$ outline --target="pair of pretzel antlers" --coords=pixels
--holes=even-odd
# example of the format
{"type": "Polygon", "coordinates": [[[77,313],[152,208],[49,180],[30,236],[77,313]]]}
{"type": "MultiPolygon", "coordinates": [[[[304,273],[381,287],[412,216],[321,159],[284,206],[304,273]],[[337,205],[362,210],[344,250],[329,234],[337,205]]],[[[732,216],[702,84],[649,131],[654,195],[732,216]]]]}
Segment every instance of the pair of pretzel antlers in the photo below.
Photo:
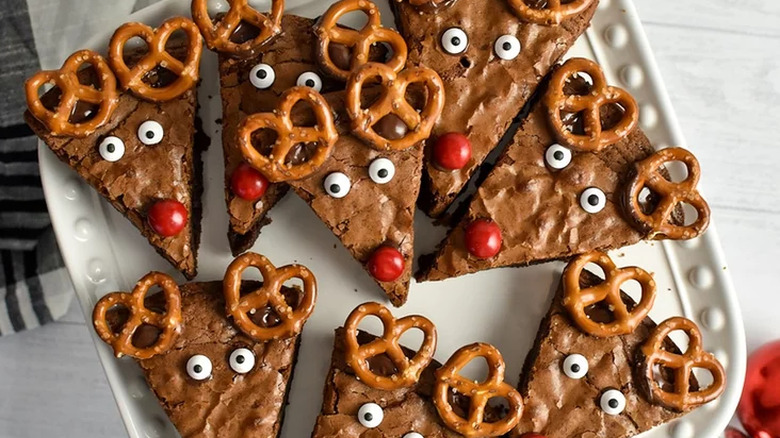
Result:
{"type": "MultiPolygon", "coordinates": [[[[258,342],[290,338],[299,334],[314,309],[317,293],[316,278],[306,267],[299,265],[289,265],[277,268],[264,256],[253,253],[246,253],[233,261],[227,269],[223,282],[227,316],[232,318],[236,326],[246,335],[258,342]],[[264,282],[257,290],[242,294],[242,274],[250,267],[258,268],[264,282]],[[295,308],[288,303],[283,293],[284,282],[294,278],[302,279],[303,289],[295,308]],[[258,325],[249,315],[267,308],[273,309],[280,322],[270,326],[258,325]]],[[[152,272],[141,279],[131,293],[115,292],[106,295],[99,300],[93,311],[93,324],[100,338],[112,347],[116,356],[126,355],[142,360],[167,352],[172,346],[182,330],[182,299],[180,290],[174,279],[167,275],[157,272],[152,272]],[[144,348],[135,347],[133,337],[142,325],[152,325],[161,331],[152,345],[144,348]],[[145,299],[152,286],[161,286],[166,311],[159,313],[146,307],[145,299]],[[115,332],[109,323],[109,311],[120,307],[126,309],[129,315],[119,331],[115,332]]]]}
{"type": "Polygon", "coordinates": [[[176,98],[196,85],[199,77],[199,65],[202,48],[201,36],[193,22],[185,18],[176,17],[166,21],[156,30],[141,23],[128,23],[117,29],[110,42],[108,61],[95,52],[86,49],[76,52],[68,58],[60,69],[38,72],[25,82],[26,98],[30,112],[50,130],[53,135],[67,136],[80,138],[88,136],[108,123],[119,102],[119,93],[117,87],[117,78],[122,89],[131,91],[140,98],[156,102],[168,101],[176,98]],[[134,37],[142,37],[149,49],[132,68],[128,66],[125,59],[125,44],[134,37]],[[183,31],[187,35],[186,57],[182,62],[170,54],[165,46],[173,33],[183,31]],[[167,69],[178,77],[173,83],[162,86],[146,83],[145,78],[158,67],[167,69]],[[86,121],[70,120],[80,101],[98,107],[86,121]],[[47,84],[56,87],[61,94],[58,102],[48,106],[43,101],[40,91],[47,84]],[[85,64],[92,67],[97,84],[85,84],[80,81],[88,77],[83,71],[85,64]]]}
{"type": "MultiPolygon", "coordinates": [[[[506,434],[520,421],[523,404],[521,395],[510,385],[504,382],[505,366],[500,352],[493,346],[486,344],[474,344],[459,349],[436,373],[433,401],[442,420],[448,427],[466,437],[494,437],[506,434]],[[489,364],[488,378],[481,384],[465,378],[459,373],[467,364],[480,357],[484,358],[489,364]],[[489,399],[497,397],[507,399],[511,408],[507,416],[497,422],[488,423],[484,420],[489,399]],[[471,397],[467,418],[460,417],[453,409],[451,398],[453,391],[471,397]]],[[[368,386],[384,390],[394,390],[416,385],[423,371],[433,360],[437,339],[436,329],[432,322],[423,316],[415,315],[395,319],[389,309],[377,303],[365,303],[353,310],[345,322],[345,360],[358,378],[368,386]],[[367,316],[377,316],[383,323],[383,335],[362,346],[358,339],[358,325],[367,316]],[[400,344],[401,335],[412,329],[422,330],[424,337],[420,348],[411,358],[400,344]],[[379,375],[371,370],[369,359],[385,354],[391,360],[397,372],[389,376],[379,375]]]]}

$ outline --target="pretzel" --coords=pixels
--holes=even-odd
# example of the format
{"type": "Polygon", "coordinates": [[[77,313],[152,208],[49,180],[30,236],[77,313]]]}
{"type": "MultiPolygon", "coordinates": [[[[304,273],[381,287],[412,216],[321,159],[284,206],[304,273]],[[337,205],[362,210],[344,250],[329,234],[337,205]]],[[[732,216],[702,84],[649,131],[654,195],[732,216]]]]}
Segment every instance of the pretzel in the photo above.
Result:
{"type": "Polygon", "coordinates": [[[641,324],[652,308],[656,297],[656,283],[649,273],[638,267],[618,268],[605,252],[593,251],[579,256],[568,264],[564,272],[563,279],[564,294],[563,305],[579,328],[588,334],[598,337],[609,337],[630,334],[641,324]],[[603,268],[606,279],[598,285],[582,289],[580,285],[580,277],[586,265],[592,262],[603,268]],[[640,302],[629,311],[626,304],[621,297],[621,285],[634,279],[641,285],[642,295],[640,302]],[[605,301],[614,315],[614,321],[609,323],[601,323],[591,320],[588,316],[586,311],[588,307],[605,301]]]}
{"type": "Polygon", "coordinates": [[[538,3],[538,0],[508,0],[509,4],[514,10],[518,17],[525,21],[543,25],[559,25],[566,19],[581,13],[591,6],[595,0],[576,0],[566,3],[562,3],[562,0],[546,0],[546,6],[541,8],[529,6],[528,3],[538,3]]]}
{"type": "Polygon", "coordinates": [[[377,150],[401,150],[409,148],[428,138],[444,107],[444,85],[438,74],[433,70],[423,67],[408,68],[397,74],[393,69],[383,64],[369,63],[356,70],[350,77],[347,87],[346,105],[348,114],[352,122],[353,134],[367,142],[377,150]],[[410,130],[404,137],[397,139],[387,139],[376,132],[372,127],[384,117],[391,114],[398,116],[410,130]],[[422,83],[427,91],[426,103],[420,113],[405,99],[408,85],[422,83]],[[377,78],[381,78],[381,93],[377,100],[368,108],[362,108],[362,94],[367,81],[377,78]]]}
{"type": "Polygon", "coordinates": [[[679,240],[693,239],[703,233],[709,226],[711,212],[708,204],[697,190],[701,172],[699,162],[693,154],[683,148],[669,148],[657,152],[637,164],[632,178],[626,186],[623,198],[623,207],[630,218],[644,231],[648,233],[651,239],[665,238],[679,240]],[[697,212],[697,220],[689,225],[678,225],[671,222],[675,209],[681,203],[690,204],[697,212]],[[677,161],[686,164],[688,176],[683,182],[670,182],[662,172],[665,164],[677,161]],[[644,188],[649,188],[658,204],[651,213],[646,213],[640,204],[640,194],[644,188]]]}
{"type": "Polygon", "coordinates": [[[393,390],[412,386],[417,383],[423,370],[430,364],[437,345],[437,335],[435,327],[432,322],[423,316],[413,315],[398,319],[394,318],[390,310],[378,303],[372,302],[362,304],[352,311],[345,322],[346,338],[346,347],[345,356],[346,362],[352,369],[361,381],[373,388],[385,390],[393,390]],[[358,327],[361,321],[368,316],[377,316],[382,322],[384,327],[382,336],[365,345],[358,345],[358,327]],[[423,342],[418,352],[411,359],[406,356],[399,342],[403,334],[414,327],[423,332],[424,336],[423,342]],[[371,371],[368,360],[385,353],[390,359],[398,371],[390,376],[377,375],[371,371]]]}
{"type": "Polygon", "coordinates": [[[305,323],[314,311],[317,294],[317,286],[315,277],[309,269],[301,265],[287,265],[277,269],[265,256],[254,253],[245,253],[234,260],[227,269],[223,284],[227,313],[232,317],[235,324],[244,334],[259,342],[289,338],[298,335],[302,330],[305,323]],[[282,292],[283,284],[294,277],[303,281],[303,295],[295,310],[288,304],[282,292]],[[241,296],[242,274],[249,267],[256,267],[264,278],[261,288],[241,296]],[[268,306],[275,311],[281,321],[278,325],[270,327],[257,326],[248,315],[268,306]]]}
{"type": "Polygon", "coordinates": [[[169,350],[182,330],[181,296],[180,291],[174,279],[165,274],[157,272],[151,272],[138,281],[132,293],[114,292],[106,295],[99,300],[93,311],[93,324],[97,333],[102,340],[112,346],[116,357],[127,355],[140,360],[145,360],[169,350]],[[138,348],[133,345],[133,336],[138,328],[145,324],[154,326],[161,330],[155,343],[147,348],[138,348]],[[145,300],[148,290],[155,285],[161,286],[166,304],[166,312],[162,314],[154,312],[146,307],[145,300]],[[131,313],[119,333],[114,333],[108,323],[107,318],[108,311],[117,306],[123,306],[131,313]]]}
{"type": "Polygon", "coordinates": [[[328,102],[318,93],[309,87],[299,86],[287,90],[281,97],[278,108],[272,113],[259,113],[247,117],[239,127],[239,145],[245,159],[271,182],[280,182],[301,179],[316,171],[327,159],[338,138],[333,116],[328,102]],[[295,127],[290,115],[295,104],[302,100],[311,104],[318,124],[313,127],[295,127]],[[276,132],[278,136],[270,154],[266,157],[252,145],[252,134],[261,129],[270,129],[276,132]],[[303,143],[317,143],[317,150],[309,160],[300,164],[286,164],[286,157],[293,147],[303,143]]]}
{"type": "Polygon", "coordinates": [[[436,373],[436,382],[434,388],[433,401],[442,420],[449,428],[468,438],[473,437],[497,437],[507,433],[519,423],[523,409],[523,400],[518,391],[504,381],[505,371],[505,364],[500,352],[490,344],[477,343],[461,347],[436,373]],[[488,365],[488,378],[482,382],[476,382],[460,375],[460,371],[470,362],[479,357],[485,358],[488,365]],[[491,398],[505,398],[509,404],[509,413],[497,422],[485,422],[485,410],[491,398]],[[449,398],[451,389],[470,398],[468,418],[463,418],[454,411],[449,398]]]}
{"type": "Polygon", "coordinates": [[[230,7],[227,13],[215,22],[209,15],[208,6],[208,0],[193,0],[191,6],[191,13],[193,18],[203,35],[207,45],[211,50],[234,55],[238,57],[252,57],[257,55],[258,51],[274,37],[281,33],[281,23],[284,10],[284,0],[271,0],[271,11],[266,15],[249,6],[248,0],[228,0],[230,7]],[[257,28],[260,32],[254,39],[241,43],[232,42],[231,38],[243,21],[257,28]]]}
{"type": "Polygon", "coordinates": [[[726,380],[725,371],[721,363],[710,353],[703,351],[701,332],[694,322],[682,317],[674,317],[663,322],[654,329],[647,341],[643,344],[638,352],[640,363],[640,373],[645,377],[639,382],[646,391],[652,403],[682,412],[694,407],[707,403],[717,398],[724,392],[726,380]],[[685,332],[689,339],[688,350],[682,354],[673,353],[662,348],[670,332],[681,330],[685,332]],[[691,391],[690,386],[691,373],[694,367],[708,370],[712,374],[713,383],[706,388],[691,391]],[[672,391],[668,391],[660,386],[655,378],[654,371],[656,365],[669,369],[674,370],[674,387],[672,391]]]}
{"type": "Polygon", "coordinates": [[[575,58],[568,61],[555,71],[551,78],[549,86],[544,98],[550,125],[559,141],[572,148],[583,151],[598,151],[625,138],[638,125],[638,105],[632,96],[626,91],[618,87],[608,86],[605,76],[599,65],[592,61],[582,58],[575,58]],[[592,78],[593,84],[588,95],[566,95],[565,88],[568,80],[577,73],[585,73],[592,78]],[[623,110],[621,118],[614,126],[606,130],[602,128],[601,108],[611,104],[619,104],[623,110]],[[583,112],[584,135],[575,134],[565,126],[562,113],[579,113],[583,112]]]}
{"type": "Polygon", "coordinates": [[[72,54],[59,70],[40,71],[26,81],[25,86],[27,103],[31,114],[45,125],[54,136],[86,137],[108,122],[119,101],[119,96],[116,85],[116,79],[105,59],[95,52],[88,50],[82,50],[72,54]],[[84,122],[71,123],[69,119],[80,100],[100,107],[92,118],[84,122]],[[60,90],[62,94],[56,108],[52,110],[46,108],[42,102],[39,93],[40,88],[47,84],[52,84],[60,90]],[[81,84],[78,75],[80,68],[86,64],[90,64],[94,69],[99,82],[97,87],[81,84]]]}
{"type": "Polygon", "coordinates": [[[166,21],[156,30],[142,23],[134,22],[125,24],[116,30],[110,41],[109,50],[109,61],[123,89],[129,89],[138,96],[154,102],[161,102],[173,100],[196,85],[199,78],[199,66],[202,49],[202,39],[197,27],[191,20],[181,17],[175,17],[166,21]],[[125,44],[134,37],[142,38],[148,46],[149,50],[132,68],[127,65],[124,58],[125,44]],[[182,62],[171,55],[166,49],[166,45],[172,34],[178,31],[186,32],[188,43],[186,60],[182,62]],[[166,86],[158,87],[144,82],[144,78],[158,66],[166,69],[179,76],[174,82],[166,86]]]}
{"type": "Polygon", "coordinates": [[[375,44],[383,42],[389,45],[393,52],[393,57],[386,62],[387,66],[395,72],[400,72],[406,64],[408,49],[405,41],[399,33],[391,29],[382,27],[380,13],[376,5],[368,0],[341,0],[331,6],[321,18],[315,27],[315,33],[318,39],[317,50],[317,55],[322,69],[331,76],[346,81],[352,71],[369,62],[370,49],[375,44]],[[341,44],[352,50],[350,70],[345,70],[336,65],[330,55],[329,49],[331,43],[341,44]],[[338,21],[345,15],[356,11],[361,11],[369,18],[366,24],[360,31],[339,26],[338,21]]]}

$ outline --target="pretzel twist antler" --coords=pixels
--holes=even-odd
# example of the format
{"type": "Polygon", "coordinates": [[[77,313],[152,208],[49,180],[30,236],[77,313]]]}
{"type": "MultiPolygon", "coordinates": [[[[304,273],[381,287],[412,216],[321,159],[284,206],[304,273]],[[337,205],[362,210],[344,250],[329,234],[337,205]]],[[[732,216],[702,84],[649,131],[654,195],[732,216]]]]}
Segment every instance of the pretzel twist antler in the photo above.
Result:
{"type": "Polygon", "coordinates": [[[315,32],[318,38],[317,53],[322,69],[331,76],[346,81],[352,71],[369,62],[370,48],[377,43],[386,43],[392,48],[393,56],[384,64],[395,72],[399,72],[405,67],[408,49],[405,41],[399,33],[391,29],[382,27],[380,14],[376,5],[368,0],[341,0],[331,6],[321,18],[315,27],[315,32]],[[329,50],[332,43],[344,45],[352,51],[350,66],[349,70],[343,69],[336,65],[332,59],[329,50]],[[367,16],[368,22],[360,31],[338,26],[338,21],[345,15],[357,11],[361,11],[367,16]]]}
{"type": "Polygon", "coordinates": [[[551,78],[549,87],[544,97],[544,102],[547,109],[550,126],[560,142],[572,148],[583,151],[598,151],[625,138],[638,125],[638,105],[632,96],[626,91],[620,88],[607,85],[606,77],[599,65],[592,61],[582,58],[572,58],[555,71],[551,78]],[[568,80],[580,72],[592,77],[593,83],[588,95],[568,95],[565,90],[568,80]],[[607,129],[602,128],[601,108],[613,104],[619,105],[623,111],[619,121],[607,129]],[[562,118],[565,113],[582,114],[583,119],[584,135],[576,134],[568,129],[562,118]]]}
{"type": "Polygon", "coordinates": [[[528,2],[539,3],[535,0],[508,0],[509,5],[513,8],[518,17],[527,22],[545,25],[559,25],[566,19],[581,13],[593,4],[595,0],[576,0],[566,3],[562,3],[562,0],[547,0],[545,6],[541,8],[529,6],[528,2]]]}
{"type": "Polygon", "coordinates": [[[423,370],[430,364],[436,348],[437,338],[436,329],[432,322],[423,316],[413,315],[398,319],[394,318],[390,310],[378,303],[364,303],[352,311],[345,324],[346,334],[346,345],[345,358],[347,363],[355,373],[365,384],[374,388],[385,390],[393,390],[411,386],[417,383],[423,370]],[[382,336],[367,344],[361,346],[358,341],[358,327],[361,321],[368,316],[376,316],[382,321],[384,329],[382,336]],[[418,352],[411,359],[406,356],[400,344],[400,339],[405,332],[415,328],[421,330],[424,336],[423,342],[418,352]],[[378,356],[386,353],[398,371],[390,376],[377,375],[371,371],[368,359],[378,356]]]}
{"type": "Polygon", "coordinates": [[[683,148],[669,148],[657,152],[636,165],[633,177],[627,185],[624,193],[623,202],[624,209],[629,217],[644,231],[650,233],[650,239],[666,238],[679,240],[691,239],[703,233],[709,226],[711,212],[708,204],[698,191],[697,186],[701,173],[699,162],[693,154],[683,148]],[[676,207],[682,203],[689,204],[697,211],[697,220],[689,225],[678,225],[671,222],[676,207]],[[676,161],[686,165],[688,176],[683,182],[670,182],[662,172],[664,165],[676,161]],[[640,194],[644,188],[648,188],[653,194],[658,203],[652,212],[646,213],[640,203],[640,194]]]}
{"type": "Polygon", "coordinates": [[[657,326],[648,339],[638,352],[640,359],[640,371],[644,378],[641,382],[652,402],[681,412],[709,402],[717,398],[724,392],[726,380],[725,371],[722,365],[712,354],[703,350],[701,333],[695,323],[682,317],[674,317],[663,322],[657,326]],[[663,346],[670,332],[681,330],[685,332],[689,339],[688,349],[685,353],[679,354],[668,351],[663,346]],[[713,378],[713,383],[706,388],[695,391],[690,391],[691,376],[693,368],[700,368],[708,370],[713,378]],[[655,378],[655,365],[674,370],[674,387],[672,391],[667,390],[659,385],[655,378]]]}
{"type": "Polygon", "coordinates": [[[259,113],[247,117],[239,127],[239,144],[243,155],[249,164],[265,175],[270,182],[280,182],[301,179],[316,171],[327,159],[338,138],[331,109],[324,97],[309,87],[299,86],[287,90],[282,96],[277,109],[272,113],[259,113]],[[317,121],[314,127],[295,127],[292,120],[292,109],[298,101],[308,102],[311,106],[317,121]],[[255,148],[252,139],[254,133],[263,129],[269,129],[277,132],[277,139],[270,154],[266,156],[255,148]],[[317,145],[315,151],[308,160],[300,164],[288,163],[286,159],[289,152],[298,144],[312,143],[317,145]]]}
{"type": "Polygon", "coordinates": [[[348,115],[352,121],[353,133],[378,150],[401,150],[409,148],[428,138],[444,107],[444,85],[438,74],[433,70],[423,67],[406,69],[397,74],[389,67],[383,64],[369,63],[355,71],[348,81],[346,102],[348,115]],[[387,139],[376,132],[372,127],[384,117],[391,114],[396,116],[408,126],[409,132],[399,139],[387,139]],[[362,108],[362,96],[365,83],[379,77],[382,92],[378,99],[368,108],[362,108]],[[426,90],[426,102],[420,113],[407,101],[406,94],[407,88],[413,84],[422,84],[426,90]]]}
{"type": "Polygon", "coordinates": [[[259,342],[289,338],[298,335],[302,330],[305,323],[314,311],[317,293],[316,279],[309,269],[301,265],[287,265],[277,269],[265,256],[254,253],[245,253],[234,260],[227,269],[223,284],[227,312],[233,319],[236,326],[246,335],[259,342]],[[294,277],[303,281],[303,295],[295,310],[288,304],[282,292],[283,284],[294,277]],[[242,274],[249,267],[257,267],[263,278],[263,284],[260,288],[245,295],[241,295],[242,274]],[[269,306],[278,316],[280,321],[278,325],[268,327],[256,325],[248,315],[269,306]]]}
{"type": "Polygon", "coordinates": [[[181,17],[175,17],[166,21],[156,31],[151,27],[138,22],[127,23],[117,29],[112,37],[109,48],[109,61],[124,89],[130,89],[138,96],[154,102],[162,102],[174,99],[195,86],[199,78],[199,66],[202,49],[202,39],[197,27],[191,20],[181,17]],[[125,44],[134,37],[140,37],[147,43],[149,50],[131,69],[125,61],[125,44]],[[183,62],[171,55],[165,47],[169,39],[176,31],[184,31],[187,36],[187,56],[183,62]],[[167,69],[179,77],[169,85],[158,87],[144,82],[144,78],[158,66],[167,69]]]}
{"type": "Polygon", "coordinates": [[[281,32],[281,23],[284,10],[284,0],[271,0],[271,9],[268,14],[264,14],[249,6],[248,0],[228,0],[230,7],[227,13],[214,22],[208,12],[208,0],[193,0],[191,7],[192,16],[204,37],[208,46],[211,50],[234,55],[238,57],[251,57],[256,55],[262,47],[281,32]],[[258,29],[258,35],[251,40],[239,43],[230,40],[243,21],[258,29]]]}
{"type": "Polygon", "coordinates": [[[648,272],[638,267],[630,267],[618,269],[606,253],[593,251],[579,256],[568,264],[564,272],[563,280],[564,292],[563,304],[578,327],[586,333],[599,337],[607,337],[630,334],[641,324],[652,308],[656,297],[656,283],[648,272]],[[582,289],[580,285],[580,278],[583,270],[588,263],[595,263],[603,269],[606,278],[598,285],[582,289]],[[621,285],[632,280],[638,281],[642,289],[642,296],[640,302],[629,311],[628,307],[622,298],[621,285]],[[614,321],[609,323],[601,323],[591,320],[587,314],[587,307],[604,302],[608,304],[614,316],[614,321]]]}
{"type": "Polygon", "coordinates": [[[90,50],[82,50],[72,54],[59,70],[40,71],[27,80],[25,86],[27,102],[30,112],[50,130],[53,135],[61,135],[81,138],[90,135],[108,122],[119,101],[115,77],[108,64],[102,56],[90,50]],[[52,110],[45,108],[38,91],[46,84],[54,84],[62,93],[56,108],[52,110]],[[70,118],[79,101],[99,106],[98,110],[87,121],[71,123],[70,118]],[[97,87],[79,83],[79,69],[86,64],[92,65],[98,82],[97,87]]]}
{"type": "Polygon", "coordinates": [[[434,389],[433,400],[440,417],[447,426],[465,437],[495,437],[504,435],[518,424],[522,416],[523,402],[521,395],[510,385],[504,382],[505,372],[505,364],[500,352],[490,344],[476,343],[460,348],[436,373],[436,383],[434,389]],[[484,358],[488,365],[488,378],[482,382],[476,382],[460,375],[460,371],[470,362],[479,357],[484,358]],[[485,422],[485,410],[491,398],[503,398],[509,402],[509,411],[505,417],[495,422],[485,422]],[[467,418],[463,418],[454,411],[449,396],[452,390],[469,397],[470,401],[467,418]]]}
{"type": "Polygon", "coordinates": [[[141,278],[131,293],[115,292],[106,295],[99,300],[93,311],[93,324],[97,333],[102,340],[112,346],[116,357],[127,355],[141,360],[148,359],[169,350],[180,333],[182,326],[181,295],[175,280],[169,276],[158,272],[152,272],[141,278]],[[138,348],[133,345],[133,336],[138,328],[145,324],[154,326],[161,330],[155,343],[147,348],[138,348]],[[149,289],[156,285],[160,285],[165,298],[166,310],[163,314],[157,313],[147,308],[145,304],[146,295],[149,289]],[[107,318],[108,311],[117,306],[121,306],[127,308],[130,314],[119,333],[114,333],[108,323],[107,318]]]}

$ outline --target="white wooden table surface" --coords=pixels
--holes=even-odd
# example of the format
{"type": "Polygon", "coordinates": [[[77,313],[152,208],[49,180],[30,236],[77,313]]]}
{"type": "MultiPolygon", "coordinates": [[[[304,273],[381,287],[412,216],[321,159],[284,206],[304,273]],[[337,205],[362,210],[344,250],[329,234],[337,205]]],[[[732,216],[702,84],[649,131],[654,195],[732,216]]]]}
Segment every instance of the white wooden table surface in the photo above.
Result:
{"type": "MultiPolygon", "coordinates": [[[[780,283],[774,277],[780,269],[780,132],[780,33],[780,0],[635,0],[689,145],[695,149],[704,169],[703,183],[720,233],[740,299],[745,320],[749,351],[780,336],[780,325],[777,320],[780,303],[780,283]]],[[[0,437],[120,437],[125,432],[80,311],[75,305],[63,321],[28,332],[0,339],[0,437]]]]}

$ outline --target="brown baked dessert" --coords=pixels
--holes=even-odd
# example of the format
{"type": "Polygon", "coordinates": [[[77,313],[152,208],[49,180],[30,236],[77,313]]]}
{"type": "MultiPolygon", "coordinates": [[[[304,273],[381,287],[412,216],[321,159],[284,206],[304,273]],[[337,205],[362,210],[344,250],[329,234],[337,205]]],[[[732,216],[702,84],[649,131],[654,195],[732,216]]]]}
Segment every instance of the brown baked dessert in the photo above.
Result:
{"type": "Polygon", "coordinates": [[[416,278],[420,281],[441,280],[497,267],[521,266],[559,259],[566,259],[591,250],[619,248],[647,239],[696,237],[706,229],[709,219],[709,208],[696,190],[699,174],[698,162],[689,152],[679,149],[669,149],[656,153],[644,133],[637,127],[638,113],[636,103],[624,90],[607,86],[600,68],[591,61],[573,59],[557,70],[543,99],[523,122],[513,141],[474,195],[464,216],[440,245],[435,254],[422,257],[416,278]],[[686,162],[689,175],[684,182],[670,182],[663,165],[677,160],[686,162]],[[592,129],[586,120],[594,120],[581,110],[560,110],[559,104],[571,100],[592,104],[598,113],[592,129]],[[686,222],[680,204],[696,206],[697,216],[693,223],[686,222]],[[644,188],[649,189],[650,197],[644,198],[644,188]]]}
{"type": "Polygon", "coordinates": [[[304,323],[313,310],[316,293],[314,278],[306,268],[295,265],[275,268],[262,256],[248,253],[235,260],[228,270],[224,282],[190,283],[178,287],[172,278],[160,273],[151,273],[142,279],[131,294],[118,292],[107,295],[98,302],[93,315],[95,328],[101,338],[112,346],[117,355],[127,354],[136,358],[151,388],[182,437],[277,437],[280,433],[300,340],[300,333],[304,323]],[[243,269],[257,267],[265,277],[263,282],[241,280],[243,269]],[[302,278],[304,289],[283,287],[283,282],[293,277],[302,278]],[[163,291],[148,297],[146,293],[159,286],[163,291]]]}
{"type": "Polygon", "coordinates": [[[109,62],[94,52],[84,50],[74,53],[59,70],[40,72],[28,80],[26,86],[28,107],[24,120],[49,148],[136,226],[156,250],[188,278],[193,278],[197,271],[197,255],[200,235],[202,178],[200,153],[208,146],[208,139],[198,135],[196,118],[198,73],[202,41],[194,23],[181,17],[171,19],[155,30],[139,23],[129,23],[119,28],[111,41],[109,62]],[[134,36],[141,36],[147,43],[147,49],[125,50],[125,43],[134,36]]]}
{"type": "Polygon", "coordinates": [[[534,347],[527,357],[519,387],[526,404],[523,417],[514,432],[515,437],[536,433],[548,438],[564,438],[587,435],[620,438],[631,437],[674,419],[718,397],[726,387],[724,369],[711,354],[701,351],[701,333],[691,321],[673,317],[658,326],[646,315],[652,306],[656,291],[651,275],[639,268],[619,268],[603,253],[591,253],[577,259],[567,267],[550,309],[541,324],[534,347]],[[667,335],[674,330],[684,330],[692,341],[684,354],[667,335]],[[643,291],[639,304],[619,288],[629,280],[639,281],[643,291]],[[708,369],[714,380],[706,387],[690,372],[695,367],[708,369]],[[602,267],[607,278],[603,279],[583,269],[591,261],[602,267]]]}
{"type": "Polygon", "coordinates": [[[423,64],[438,72],[444,81],[447,104],[427,146],[420,207],[432,217],[440,217],[453,202],[475,172],[509,129],[513,120],[531,97],[540,82],[587,28],[598,4],[598,0],[579,0],[577,9],[564,5],[562,11],[542,1],[524,2],[531,4],[529,13],[522,0],[462,0],[446,1],[400,0],[391,2],[395,10],[397,26],[409,45],[409,65],[423,64]],[[560,17],[559,24],[537,19],[536,15],[560,17]]]}

